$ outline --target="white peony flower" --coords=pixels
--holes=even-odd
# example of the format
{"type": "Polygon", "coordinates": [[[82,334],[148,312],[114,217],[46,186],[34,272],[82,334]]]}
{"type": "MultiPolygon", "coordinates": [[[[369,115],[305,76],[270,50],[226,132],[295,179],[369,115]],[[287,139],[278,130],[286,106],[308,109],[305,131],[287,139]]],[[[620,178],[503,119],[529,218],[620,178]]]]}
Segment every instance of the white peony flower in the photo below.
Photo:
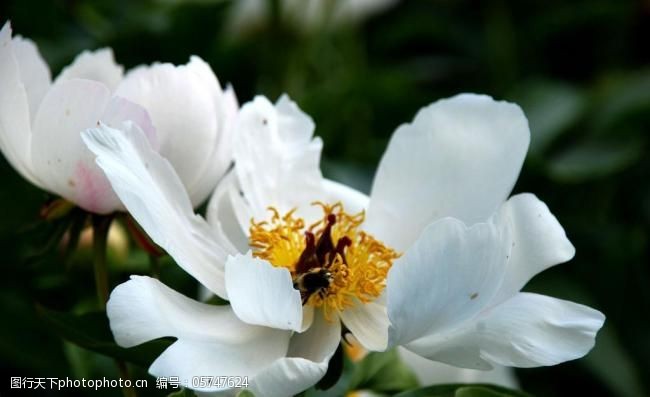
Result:
{"type": "Polygon", "coordinates": [[[344,332],[350,332],[367,349],[381,351],[397,344],[430,359],[466,368],[489,369],[492,363],[523,367],[554,364],[584,356],[591,348],[605,316],[588,307],[540,295],[518,292],[531,277],[548,267],[572,258],[574,250],[560,225],[543,203],[530,193],[507,198],[523,163],[529,140],[528,125],[520,107],[485,96],[465,94],[437,102],[421,110],[413,122],[397,129],[381,162],[370,197],[322,177],[318,167],[322,142],[313,136],[314,122],[285,96],[274,105],[261,96],[241,108],[234,138],[235,169],[218,186],[208,207],[208,222],[194,213],[181,182],[171,166],[153,150],[137,126],[129,122],[119,130],[104,126],[86,131],[84,138],[124,204],[148,234],[200,283],[230,303],[226,306],[213,306],[190,300],[149,277],[136,277],[115,289],[108,304],[108,314],[117,343],[130,347],[165,335],[179,338],[151,365],[150,372],[157,376],[179,376],[190,383],[193,376],[228,375],[249,376],[252,390],[261,395],[292,395],[312,385],[323,376],[344,332]]]}
{"type": "Polygon", "coordinates": [[[101,122],[116,126],[127,120],[135,122],[157,149],[175,165],[195,205],[206,199],[231,161],[228,135],[224,133],[238,110],[233,90],[222,91],[210,67],[198,57],[192,57],[188,65],[175,67],[167,64],[136,68],[123,78],[123,68],[116,64],[110,49],[81,53],[52,83],[49,69],[32,41],[19,36],[12,38],[11,26],[8,21],[0,32],[0,149],[12,166],[24,177],[36,186],[62,197],[91,212],[104,214],[123,208],[108,181],[94,163],[94,156],[81,141],[80,132],[101,122]]]}

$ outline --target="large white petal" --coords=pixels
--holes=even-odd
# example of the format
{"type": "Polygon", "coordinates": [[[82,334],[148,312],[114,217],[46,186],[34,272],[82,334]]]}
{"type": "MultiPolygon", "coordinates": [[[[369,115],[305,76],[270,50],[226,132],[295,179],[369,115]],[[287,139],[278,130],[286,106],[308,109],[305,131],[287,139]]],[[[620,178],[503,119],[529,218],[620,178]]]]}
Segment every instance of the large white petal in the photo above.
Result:
{"type": "Polygon", "coordinates": [[[149,368],[153,375],[163,377],[176,376],[192,385],[192,377],[209,376],[253,376],[285,355],[289,347],[290,332],[249,325],[240,321],[229,306],[217,306],[201,303],[185,297],[156,280],[148,277],[134,276],[131,280],[118,286],[112,293],[107,308],[111,328],[119,345],[129,347],[160,337],[169,336],[178,338],[149,368]]]}
{"type": "Polygon", "coordinates": [[[88,146],[97,156],[97,162],[107,175],[115,191],[131,214],[144,229],[154,242],[166,250],[182,268],[213,292],[222,297],[227,298],[224,282],[224,267],[227,254],[215,240],[213,231],[204,219],[194,213],[191,203],[178,176],[170,164],[151,148],[143,133],[134,124],[128,124],[123,127],[125,131],[116,130],[103,125],[98,128],[88,130],[83,133],[84,140],[88,146]]]}
{"type": "Polygon", "coordinates": [[[123,67],[115,62],[113,53],[110,48],[104,48],[93,51],[85,51],[79,54],[69,66],[65,67],[55,80],[55,84],[68,80],[77,78],[90,80],[102,83],[112,92],[122,79],[123,73],[123,67]]]}
{"type": "Polygon", "coordinates": [[[345,325],[365,348],[372,351],[383,351],[387,348],[389,322],[386,307],[381,304],[376,302],[362,303],[357,301],[355,306],[346,309],[340,313],[340,317],[345,325]]]}
{"type": "Polygon", "coordinates": [[[293,287],[293,283],[289,269],[275,267],[268,262],[257,258],[253,258],[250,252],[245,255],[238,255],[229,257],[226,266],[226,290],[233,310],[241,320],[250,324],[266,326],[279,329],[302,331],[302,304],[300,292],[293,287]]]}
{"type": "Polygon", "coordinates": [[[562,227],[545,204],[532,194],[528,193],[513,196],[503,205],[494,220],[498,227],[509,229],[506,234],[511,237],[502,243],[511,245],[511,253],[503,285],[494,303],[498,303],[512,296],[521,290],[532,277],[551,266],[568,261],[575,255],[575,249],[568,239],[562,227]]]}
{"type": "Polygon", "coordinates": [[[30,117],[33,121],[41,101],[49,88],[51,83],[51,74],[48,66],[41,56],[36,45],[31,40],[17,36],[12,41],[13,50],[18,66],[22,83],[24,84],[29,103],[30,117]]]}
{"type": "Polygon", "coordinates": [[[29,99],[25,85],[21,79],[19,64],[14,53],[14,47],[11,36],[12,32],[8,21],[0,31],[0,149],[8,161],[21,175],[32,183],[40,187],[44,187],[33,171],[30,158],[31,133],[29,99]]]}
{"type": "Polygon", "coordinates": [[[481,348],[481,356],[500,365],[523,367],[531,367],[553,365],[585,356],[594,345],[597,331],[602,327],[605,317],[598,311],[583,305],[542,295],[527,293],[520,293],[493,309],[485,318],[477,322],[476,335],[481,348]]]}
{"type": "Polygon", "coordinates": [[[469,225],[487,220],[507,197],[515,182],[523,162],[530,138],[527,121],[519,106],[505,102],[498,102],[487,96],[463,94],[447,99],[441,100],[420,110],[411,124],[402,125],[396,130],[381,161],[373,184],[366,225],[368,231],[394,248],[404,252],[426,226],[442,217],[455,217],[469,225]]]}
{"type": "Polygon", "coordinates": [[[321,312],[317,312],[314,317],[314,321],[309,330],[301,334],[296,334],[292,337],[286,357],[280,359],[254,377],[249,388],[253,391],[256,396],[287,396],[294,395],[312,386],[322,378],[326,372],[330,360],[339,345],[341,332],[340,322],[336,320],[332,322],[326,320],[321,312]]]}
{"type": "Polygon", "coordinates": [[[319,138],[313,138],[314,122],[285,96],[281,97],[274,107],[265,97],[259,96],[241,108],[236,125],[236,134],[234,146],[235,168],[241,188],[255,218],[264,220],[268,215],[267,208],[274,205],[282,214],[297,207],[302,211],[313,209],[309,204],[315,200],[322,199],[322,176],[320,172],[319,165],[322,142],[319,138]]]}
{"type": "Polygon", "coordinates": [[[429,360],[400,347],[398,351],[403,362],[411,369],[418,379],[420,385],[425,386],[454,383],[483,383],[494,384],[515,389],[519,387],[512,368],[497,365],[491,370],[476,370],[456,367],[438,362],[429,360]]]}
{"type": "Polygon", "coordinates": [[[404,255],[395,261],[388,275],[386,289],[388,314],[391,324],[389,331],[390,345],[404,344],[426,335],[445,335],[475,316],[489,303],[501,285],[508,254],[499,231],[493,224],[481,223],[468,227],[458,220],[451,218],[446,218],[434,223],[425,229],[420,237],[404,255]]]}
{"type": "Polygon", "coordinates": [[[585,356],[594,345],[596,332],[603,326],[604,318],[602,313],[583,305],[546,296],[528,293],[521,293],[484,312],[455,332],[446,335],[432,334],[407,344],[406,348],[424,357],[461,367],[481,369],[492,367],[491,363],[508,366],[529,367],[553,365],[585,356]]]}
{"type": "Polygon", "coordinates": [[[199,200],[205,199],[205,191],[213,190],[218,179],[226,170],[230,162],[230,152],[226,152],[222,158],[213,155],[220,144],[228,144],[219,128],[222,121],[217,102],[222,94],[216,78],[207,64],[197,57],[193,57],[187,65],[175,66],[168,63],[139,67],[129,72],[116,90],[116,95],[126,98],[145,107],[151,116],[159,138],[160,152],[174,167],[190,196],[194,205],[200,204],[199,200]],[[202,197],[194,195],[206,167],[213,167],[212,176],[208,182],[213,186],[200,188],[202,197]]]}

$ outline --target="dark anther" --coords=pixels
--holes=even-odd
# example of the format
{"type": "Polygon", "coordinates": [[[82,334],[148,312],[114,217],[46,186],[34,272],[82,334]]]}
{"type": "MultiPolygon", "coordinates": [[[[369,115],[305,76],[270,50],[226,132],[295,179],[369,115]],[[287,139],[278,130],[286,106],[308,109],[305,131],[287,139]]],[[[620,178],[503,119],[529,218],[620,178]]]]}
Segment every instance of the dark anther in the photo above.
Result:
{"type": "Polygon", "coordinates": [[[331,235],[331,231],[332,227],[336,222],[336,216],[333,214],[329,214],[327,217],[327,224],[321,235],[316,247],[316,255],[319,261],[319,263],[324,264],[326,260],[327,254],[334,250],[334,246],[331,235]]]}
{"type": "Polygon", "coordinates": [[[313,233],[306,231],[305,234],[305,248],[301,254],[296,265],[295,270],[297,274],[302,274],[307,272],[311,269],[319,266],[319,262],[316,254],[315,237],[313,233]]]}

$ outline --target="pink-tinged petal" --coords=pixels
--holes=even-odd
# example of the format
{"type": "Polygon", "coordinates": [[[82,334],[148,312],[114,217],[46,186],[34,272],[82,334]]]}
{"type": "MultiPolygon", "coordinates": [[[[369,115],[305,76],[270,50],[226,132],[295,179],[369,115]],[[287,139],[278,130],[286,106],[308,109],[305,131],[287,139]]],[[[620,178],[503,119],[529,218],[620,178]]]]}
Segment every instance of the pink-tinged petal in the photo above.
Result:
{"type": "Polygon", "coordinates": [[[141,125],[151,139],[155,139],[153,127],[144,109],[123,99],[111,97],[107,88],[101,83],[80,79],[71,79],[55,84],[43,100],[34,123],[32,153],[34,167],[49,189],[89,211],[96,213],[108,213],[122,208],[120,201],[114,193],[104,174],[95,163],[94,156],[83,143],[80,135],[83,130],[94,127],[100,122],[119,125],[126,120],[131,120],[141,125]]]}
{"type": "Polygon", "coordinates": [[[516,180],[524,160],[530,137],[527,120],[520,108],[514,104],[496,101],[487,96],[463,94],[451,98],[438,101],[420,110],[412,123],[400,126],[395,132],[381,161],[373,184],[367,216],[366,227],[369,232],[392,247],[400,251],[406,250],[428,224],[444,217],[453,217],[471,225],[477,222],[485,222],[499,207],[508,196],[516,180]]]}
{"type": "Polygon", "coordinates": [[[79,54],[69,66],[65,67],[55,80],[55,84],[72,79],[86,79],[102,83],[112,92],[123,78],[123,67],[115,62],[113,51],[109,48],[104,48],[93,51],[85,51],[79,54]]]}

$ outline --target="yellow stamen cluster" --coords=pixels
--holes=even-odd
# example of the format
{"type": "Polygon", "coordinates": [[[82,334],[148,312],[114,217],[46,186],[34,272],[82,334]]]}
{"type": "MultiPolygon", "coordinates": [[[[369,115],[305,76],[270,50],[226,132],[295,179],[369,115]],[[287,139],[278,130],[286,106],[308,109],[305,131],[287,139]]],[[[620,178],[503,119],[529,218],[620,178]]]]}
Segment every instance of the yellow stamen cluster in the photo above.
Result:
{"type": "Polygon", "coordinates": [[[256,257],[267,260],[275,266],[288,268],[294,279],[299,276],[296,271],[296,266],[302,253],[306,248],[305,232],[312,232],[318,242],[326,230],[330,213],[336,216],[336,221],[331,229],[331,236],[334,246],[342,237],[347,237],[351,242],[343,254],[336,253],[333,258],[329,258],[327,269],[333,278],[329,286],[324,292],[310,295],[306,304],[323,309],[327,318],[353,305],[358,301],[366,303],[376,299],[383,291],[388,272],[394,260],[399,257],[398,253],[359,229],[364,220],[364,212],[352,215],[345,212],[341,203],[330,205],[318,202],[313,204],[322,207],[324,215],[322,219],[306,228],[303,219],[295,217],[295,209],[282,216],[275,208],[270,208],[272,215],[270,221],[256,222],[252,219],[250,230],[250,244],[256,257]]]}

